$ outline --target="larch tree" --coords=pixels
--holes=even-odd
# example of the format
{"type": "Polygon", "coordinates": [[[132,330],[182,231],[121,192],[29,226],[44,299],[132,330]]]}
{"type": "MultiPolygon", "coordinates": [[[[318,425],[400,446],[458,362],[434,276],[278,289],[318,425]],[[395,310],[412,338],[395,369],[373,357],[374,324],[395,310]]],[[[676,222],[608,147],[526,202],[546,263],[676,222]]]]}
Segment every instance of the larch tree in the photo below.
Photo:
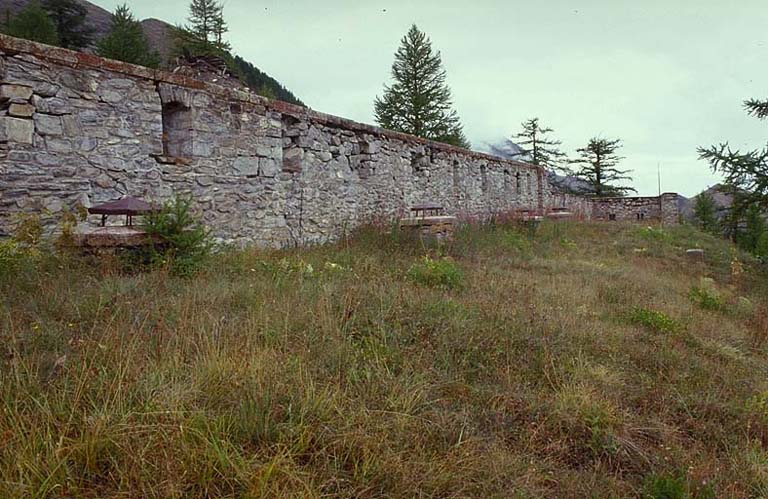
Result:
{"type": "Polygon", "coordinates": [[[590,139],[588,144],[584,147],[577,149],[578,158],[569,162],[578,166],[573,175],[590,186],[588,193],[596,197],[606,197],[623,196],[630,192],[636,192],[635,188],[615,184],[624,180],[633,180],[627,174],[630,170],[618,170],[617,165],[623,158],[616,153],[621,146],[621,139],[608,139],[595,137],[590,139]]]}
{"type": "Polygon", "coordinates": [[[218,50],[228,50],[230,47],[228,43],[224,41],[223,35],[229,30],[223,16],[223,5],[219,2],[215,0],[192,0],[189,9],[189,15],[188,20],[190,24],[187,29],[199,42],[212,48],[218,50]]]}
{"type": "MultiPolygon", "coordinates": [[[[754,206],[764,214],[768,209],[768,144],[761,149],[744,152],[733,150],[726,141],[718,145],[698,149],[700,158],[708,162],[713,172],[724,175],[723,191],[733,195],[734,200],[729,217],[733,220],[736,225],[747,216],[747,211],[754,206]]],[[[749,114],[761,120],[768,118],[768,100],[751,99],[744,102],[744,107],[749,114]]]]}
{"type": "Polygon", "coordinates": [[[392,85],[385,85],[383,96],[375,98],[374,107],[376,123],[385,128],[465,148],[470,147],[457,113],[453,108],[451,92],[446,83],[447,75],[442,63],[440,52],[434,52],[429,38],[414,24],[402,39],[392,67],[392,85]]]}
{"type": "Polygon", "coordinates": [[[554,131],[552,128],[542,126],[539,122],[539,118],[532,118],[521,123],[522,131],[512,136],[511,142],[519,146],[522,150],[512,156],[523,157],[532,164],[553,170],[557,170],[569,173],[568,167],[562,164],[565,158],[565,154],[557,147],[561,145],[561,141],[551,139],[546,136],[554,131]]]}
{"type": "Polygon", "coordinates": [[[158,67],[160,58],[157,53],[151,50],[140,22],[134,18],[126,4],[118,7],[113,15],[110,33],[98,43],[98,52],[101,56],[150,67],[158,67]]]}
{"type": "Polygon", "coordinates": [[[59,38],[56,25],[47,13],[37,2],[33,1],[20,11],[13,18],[9,19],[4,31],[11,36],[51,45],[59,45],[59,38]]]}

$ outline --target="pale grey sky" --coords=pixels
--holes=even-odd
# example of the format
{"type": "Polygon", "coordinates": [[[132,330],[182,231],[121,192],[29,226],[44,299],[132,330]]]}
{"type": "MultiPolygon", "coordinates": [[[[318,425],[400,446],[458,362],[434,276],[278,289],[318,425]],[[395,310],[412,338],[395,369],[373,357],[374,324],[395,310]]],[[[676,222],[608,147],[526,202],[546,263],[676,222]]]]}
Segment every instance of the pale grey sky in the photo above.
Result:
{"type": "MultiPolygon", "coordinates": [[[[662,164],[662,189],[690,196],[717,182],[705,163],[697,159],[696,147],[729,139],[734,146],[749,148],[761,147],[768,138],[768,125],[744,114],[741,101],[750,97],[768,98],[768,4],[763,0],[529,0],[525,1],[477,0],[473,1],[437,0],[225,0],[225,15],[230,27],[229,39],[235,52],[273,76],[314,109],[368,123],[373,123],[372,101],[389,77],[394,52],[411,23],[417,23],[441,52],[456,106],[475,149],[517,131],[522,120],[537,116],[555,131],[568,155],[596,135],[624,140],[624,167],[634,170],[634,184],[641,194],[652,195],[657,191],[656,164],[662,164]]],[[[172,23],[185,23],[187,0],[128,0],[129,5],[139,18],[156,17],[172,23]]],[[[94,0],[109,11],[124,0],[94,0]]]]}

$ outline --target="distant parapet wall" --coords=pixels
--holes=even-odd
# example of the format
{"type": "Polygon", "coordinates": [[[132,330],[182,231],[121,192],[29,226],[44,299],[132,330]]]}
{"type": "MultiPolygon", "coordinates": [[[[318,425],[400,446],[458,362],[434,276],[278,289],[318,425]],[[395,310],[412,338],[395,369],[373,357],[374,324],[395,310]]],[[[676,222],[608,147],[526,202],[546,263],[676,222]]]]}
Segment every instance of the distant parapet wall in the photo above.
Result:
{"type": "Polygon", "coordinates": [[[131,196],[161,201],[177,193],[190,193],[214,233],[222,240],[271,246],[328,241],[366,221],[394,219],[405,214],[412,205],[424,202],[440,203],[448,214],[484,219],[498,213],[520,210],[545,211],[551,200],[545,170],[535,166],[462,149],[366,125],[175,74],[150,69],[0,35],[0,235],[9,233],[14,215],[20,212],[48,213],[47,223],[57,223],[61,211],[131,196]]]}
{"type": "Polygon", "coordinates": [[[665,193],[660,196],[652,197],[624,197],[596,198],[592,200],[593,209],[592,214],[592,219],[606,221],[634,221],[638,222],[647,221],[661,222],[665,224],[677,224],[679,220],[678,195],[673,193],[665,193]]]}

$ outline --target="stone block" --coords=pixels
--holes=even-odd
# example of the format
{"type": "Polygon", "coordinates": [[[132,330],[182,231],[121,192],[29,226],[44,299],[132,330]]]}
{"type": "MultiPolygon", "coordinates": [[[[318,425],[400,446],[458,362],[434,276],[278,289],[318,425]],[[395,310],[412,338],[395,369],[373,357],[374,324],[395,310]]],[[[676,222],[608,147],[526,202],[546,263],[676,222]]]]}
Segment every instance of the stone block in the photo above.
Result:
{"type": "Polygon", "coordinates": [[[233,167],[236,174],[241,175],[250,176],[254,176],[258,175],[259,171],[259,161],[257,157],[237,157],[233,162],[233,167]]]}
{"type": "Polygon", "coordinates": [[[212,177],[208,176],[200,175],[202,176],[197,176],[196,179],[197,183],[201,186],[206,187],[213,185],[214,182],[212,177]]]}
{"type": "Polygon", "coordinates": [[[362,153],[369,154],[376,154],[380,151],[381,143],[378,141],[373,140],[369,141],[365,141],[361,143],[360,147],[362,153]]]}
{"type": "Polygon", "coordinates": [[[694,249],[690,249],[686,250],[686,255],[690,260],[697,261],[702,261],[704,260],[704,256],[705,254],[703,249],[695,248],[694,249]]]}
{"type": "Polygon", "coordinates": [[[0,87],[0,100],[4,101],[14,99],[19,99],[26,101],[31,98],[33,91],[32,87],[13,84],[6,84],[1,86],[0,87]]]}
{"type": "Polygon", "coordinates": [[[46,141],[46,146],[49,152],[58,153],[70,153],[74,151],[74,147],[72,143],[66,140],[57,138],[47,138],[46,141]]]}
{"type": "Polygon", "coordinates": [[[64,135],[72,137],[80,137],[82,134],[82,127],[78,116],[72,115],[64,115],[61,119],[64,135]]]}
{"type": "Polygon", "coordinates": [[[192,145],[192,155],[196,157],[201,157],[206,158],[210,157],[213,153],[213,144],[208,141],[199,140],[195,140],[192,145]]]}
{"type": "Polygon", "coordinates": [[[25,144],[32,144],[33,142],[34,126],[33,121],[19,118],[3,117],[2,127],[5,132],[6,141],[25,144]]]}
{"type": "Polygon", "coordinates": [[[70,114],[72,111],[72,107],[69,101],[66,99],[55,97],[45,98],[34,95],[31,102],[36,106],[38,112],[47,114],[58,115],[70,114]]]}
{"type": "Polygon", "coordinates": [[[31,117],[35,111],[35,107],[33,105],[26,103],[22,104],[16,103],[12,103],[9,107],[8,114],[11,116],[27,118],[31,117]]]}
{"type": "Polygon", "coordinates": [[[51,83],[45,82],[39,82],[34,85],[34,94],[44,97],[52,97],[56,95],[60,88],[59,86],[51,83]]]}
{"type": "Polygon", "coordinates": [[[260,176],[265,177],[275,177],[280,171],[277,161],[271,158],[259,158],[259,172],[260,176]]]}
{"type": "Polygon", "coordinates": [[[62,121],[60,117],[47,115],[37,113],[34,117],[35,125],[38,133],[42,135],[63,135],[63,130],[62,121]]]}
{"type": "Polygon", "coordinates": [[[302,171],[302,162],[304,155],[304,151],[300,148],[292,148],[290,149],[286,149],[283,153],[283,171],[293,173],[297,173],[302,171]]]}

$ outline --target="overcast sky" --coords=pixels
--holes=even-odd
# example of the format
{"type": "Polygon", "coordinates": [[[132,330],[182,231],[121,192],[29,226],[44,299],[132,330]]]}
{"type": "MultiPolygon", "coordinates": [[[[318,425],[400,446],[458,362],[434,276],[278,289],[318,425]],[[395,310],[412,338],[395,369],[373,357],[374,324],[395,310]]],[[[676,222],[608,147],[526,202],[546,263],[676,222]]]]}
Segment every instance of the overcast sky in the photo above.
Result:
{"type": "MultiPolygon", "coordinates": [[[[662,166],[662,189],[690,196],[717,182],[705,163],[697,159],[696,147],[728,140],[735,146],[754,149],[768,140],[768,125],[744,114],[741,101],[750,97],[768,97],[768,4],[763,0],[557,0],[423,0],[225,0],[225,15],[230,27],[229,39],[235,52],[274,77],[314,109],[368,123],[373,123],[372,101],[389,79],[394,52],[412,22],[429,35],[435,49],[440,50],[458,111],[475,150],[517,131],[522,120],[536,116],[553,129],[569,155],[595,135],[623,140],[624,167],[634,170],[634,184],[642,195],[657,194],[657,162],[662,166]]],[[[187,1],[128,0],[130,6],[138,18],[155,17],[173,23],[185,23],[187,1]]],[[[124,0],[94,0],[109,11],[124,0]]]]}

